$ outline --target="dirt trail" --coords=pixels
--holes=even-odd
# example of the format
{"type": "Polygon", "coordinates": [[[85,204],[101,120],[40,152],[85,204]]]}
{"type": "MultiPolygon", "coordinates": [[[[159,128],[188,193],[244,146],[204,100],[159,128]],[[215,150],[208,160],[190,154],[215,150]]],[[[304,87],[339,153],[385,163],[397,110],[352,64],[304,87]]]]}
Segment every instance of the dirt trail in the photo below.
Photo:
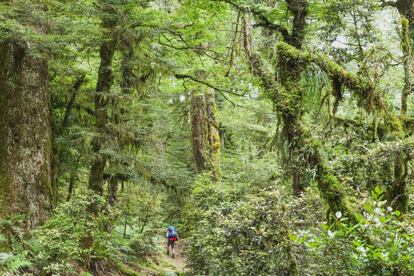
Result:
{"type": "MultiPolygon", "coordinates": [[[[185,257],[183,252],[184,242],[182,241],[178,241],[175,245],[175,258],[171,258],[173,257],[163,254],[161,258],[161,262],[166,264],[166,268],[164,272],[164,275],[177,275],[177,273],[182,274],[186,273],[185,265],[186,267],[186,262],[185,257]]],[[[164,251],[166,251],[165,246],[164,247],[164,251]]]]}

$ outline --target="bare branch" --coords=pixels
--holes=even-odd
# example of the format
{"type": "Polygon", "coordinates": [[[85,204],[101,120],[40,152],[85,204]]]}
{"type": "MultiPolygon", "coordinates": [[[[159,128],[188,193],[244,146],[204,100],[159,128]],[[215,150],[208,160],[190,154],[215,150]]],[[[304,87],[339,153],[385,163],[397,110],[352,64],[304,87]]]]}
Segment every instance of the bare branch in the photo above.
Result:
{"type": "Polygon", "coordinates": [[[384,7],[388,7],[386,6],[392,7],[396,7],[397,2],[391,1],[382,0],[381,2],[381,6],[384,7]]]}
{"type": "Polygon", "coordinates": [[[227,89],[220,88],[214,85],[204,81],[200,80],[193,76],[184,74],[175,74],[175,77],[178,79],[189,79],[195,82],[199,83],[216,90],[216,91],[221,92],[222,92],[234,95],[241,97],[245,95],[243,92],[243,94],[239,94],[227,89]]]}

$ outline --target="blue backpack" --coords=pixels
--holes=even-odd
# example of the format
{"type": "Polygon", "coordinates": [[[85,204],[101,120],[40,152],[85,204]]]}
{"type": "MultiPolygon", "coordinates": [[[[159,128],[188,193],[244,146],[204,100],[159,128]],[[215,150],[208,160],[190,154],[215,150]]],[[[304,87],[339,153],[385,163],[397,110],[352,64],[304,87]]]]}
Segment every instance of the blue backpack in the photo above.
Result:
{"type": "Polygon", "coordinates": [[[169,226],[167,230],[168,230],[168,236],[167,236],[169,240],[174,241],[178,240],[178,235],[175,227],[171,226],[169,226]]]}

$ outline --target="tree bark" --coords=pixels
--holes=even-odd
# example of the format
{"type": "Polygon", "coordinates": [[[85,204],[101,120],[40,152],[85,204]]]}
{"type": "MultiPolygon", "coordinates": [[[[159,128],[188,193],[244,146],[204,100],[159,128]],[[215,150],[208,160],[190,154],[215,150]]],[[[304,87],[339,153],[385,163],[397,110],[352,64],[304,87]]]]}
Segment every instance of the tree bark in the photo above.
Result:
{"type": "Polygon", "coordinates": [[[394,180],[391,188],[389,192],[389,200],[394,209],[404,213],[408,212],[408,198],[409,200],[407,188],[408,166],[408,162],[409,160],[404,152],[399,151],[395,153],[394,168],[394,180]]]}
{"type": "Polygon", "coordinates": [[[12,41],[2,41],[0,45],[0,133],[1,140],[0,147],[0,218],[5,218],[20,214],[28,215],[25,221],[25,228],[30,229],[39,224],[46,218],[50,209],[51,177],[52,136],[51,131],[50,97],[47,85],[48,75],[48,65],[46,60],[32,56],[28,45],[12,41]]]}

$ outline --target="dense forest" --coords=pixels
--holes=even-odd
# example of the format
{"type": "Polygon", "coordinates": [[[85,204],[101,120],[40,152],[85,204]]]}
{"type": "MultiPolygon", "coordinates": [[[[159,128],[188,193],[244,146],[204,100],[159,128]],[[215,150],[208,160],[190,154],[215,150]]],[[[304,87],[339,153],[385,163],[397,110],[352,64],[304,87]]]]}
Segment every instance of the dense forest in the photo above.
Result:
{"type": "Polygon", "coordinates": [[[414,0],[2,0],[0,4],[0,275],[414,275],[413,167],[414,163],[414,65],[414,0]],[[176,256],[166,255],[167,226],[175,226],[179,234],[176,256]]]}

